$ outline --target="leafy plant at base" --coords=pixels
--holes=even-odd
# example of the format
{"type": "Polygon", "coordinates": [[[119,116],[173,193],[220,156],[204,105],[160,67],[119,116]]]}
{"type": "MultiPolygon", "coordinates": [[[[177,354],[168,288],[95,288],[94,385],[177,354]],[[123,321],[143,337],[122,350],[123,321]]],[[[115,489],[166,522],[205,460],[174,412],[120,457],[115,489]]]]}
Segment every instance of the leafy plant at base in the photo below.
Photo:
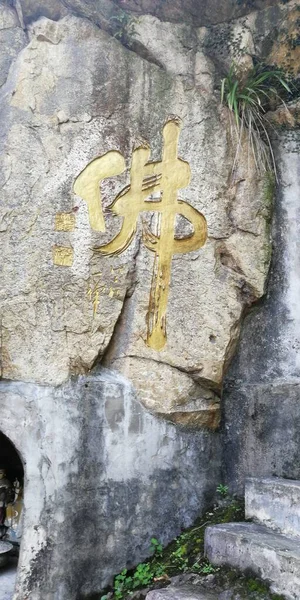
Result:
{"type": "Polygon", "coordinates": [[[171,565],[181,571],[185,572],[188,568],[187,545],[182,543],[183,540],[184,541],[183,536],[183,535],[176,539],[176,549],[171,553],[170,558],[171,565]]]}
{"type": "Polygon", "coordinates": [[[153,575],[150,564],[148,563],[141,563],[137,565],[137,566],[133,576],[133,588],[143,587],[148,585],[152,580],[153,579],[153,575]]]}
{"type": "Polygon", "coordinates": [[[228,496],[228,492],[229,490],[228,486],[221,484],[219,484],[216,489],[217,493],[219,493],[222,497],[226,497],[228,496]]]}
{"type": "MultiPolygon", "coordinates": [[[[162,578],[165,574],[165,566],[156,561],[162,556],[163,547],[160,542],[155,538],[151,538],[151,551],[154,551],[154,556],[149,562],[143,563],[139,563],[135,569],[129,575],[127,569],[123,569],[114,579],[113,592],[113,598],[116,600],[121,600],[128,595],[132,594],[134,589],[146,587],[157,579],[162,578]]],[[[106,595],[101,597],[101,600],[107,600],[111,596],[106,595]]]]}
{"type": "Polygon", "coordinates": [[[116,600],[120,600],[128,593],[135,589],[144,587],[148,585],[152,582],[154,578],[162,575],[163,571],[163,567],[159,566],[153,567],[152,563],[139,563],[134,571],[132,575],[128,575],[127,569],[124,569],[120,574],[115,577],[114,582],[114,597],[116,600]]]}
{"type": "Polygon", "coordinates": [[[201,574],[206,575],[213,574],[219,571],[220,569],[219,567],[215,567],[215,566],[209,563],[202,565],[200,569],[199,570],[201,574]]]}
{"type": "Polygon", "coordinates": [[[124,596],[125,593],[131,589],[132,583],[132,577],[127,576],[127,569],[123,569],[121,573],[116,576],[114,580],[114,596],[117,600],[121,600],[124,596]]]}
{"type": "Polygon", "coordinates": [[[262,65],[258,64],[252,68],[245,78],[238,74],[236,65],[232,65],[226,77],[221,82],[221,102],[226,103],[234,118],[237,137],[237,149],[233,167],[234,171],[245,131],[248,135],[249,145],[252,151],[257,171],[263,173],[274,170],[276,177],[276,166],[270,138],[266,126],[265,114],[269,107],[271,100],[276,99],[283,102],[279,94],[280,89],[291,94],[290,88],[281,70],[268,69],[262,65]]]}
{"type": "Polygon", "coordinates": [[[151,538],[151,544],[150,549],[154,554],[154,556],[159,557],[163,556],[162,555],[163,547],[161,543],[155,538],[151,538]]]}

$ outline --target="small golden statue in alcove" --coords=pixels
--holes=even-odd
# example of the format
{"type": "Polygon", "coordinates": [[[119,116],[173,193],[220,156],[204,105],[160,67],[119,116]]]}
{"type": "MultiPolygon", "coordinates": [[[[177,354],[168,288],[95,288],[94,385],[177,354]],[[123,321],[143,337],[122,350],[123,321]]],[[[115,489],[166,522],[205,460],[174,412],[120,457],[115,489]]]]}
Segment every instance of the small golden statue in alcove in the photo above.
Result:
{"type": "Polygon", "coordinates": [[[4,468],[0,468],[0,540],[6,535],[7,527],[5,524],[6,514],[7,505],[12,502],[13,502],[15,495],[13,486],[9,479],[6,476],[6,472],[4,468]]]}

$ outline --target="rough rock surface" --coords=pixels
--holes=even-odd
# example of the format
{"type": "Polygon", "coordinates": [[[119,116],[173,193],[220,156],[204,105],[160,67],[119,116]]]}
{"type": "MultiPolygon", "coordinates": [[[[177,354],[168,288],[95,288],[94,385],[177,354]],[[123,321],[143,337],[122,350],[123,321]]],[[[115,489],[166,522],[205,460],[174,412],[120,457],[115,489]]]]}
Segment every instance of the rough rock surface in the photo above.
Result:
{"type": "Polygon", "coordinates": [[[282,106],[275,111],[267,114],[268,121],[275,127],[283,127],[287,129],[298,129],[300,125],[300,99],[282,106]]]}
{"type": "Polygon", "coordinates": [[[10,66],[27,42],[27,37],[21,26],[18,16],[15,10],[9,6],[3,5],[5,6],[0,6],[0,87],[5,83],[9,70],[10,66]]]}
{"type": "Polygon", "coordinates": [[[296,78],[299,77],[299,69],[300,53],[298,39],[300,0],[292,0],[284,3],[278,2],[270,6],[265,3],[261,10],[253,11],[242,17],[234,19],[230,22],[226,21],[221,23],[200,28],[198,32],[200,44],[199,48],[213,61],[216,68],[222,77],[227,73],[233,62],[240,67],[250,68],[253,63],[253,59],[267,65],[273,65],[296,78]]]}
{"type": "Polygon", "coordinates": [[[300,570],[300,552],[298,540],[272,532],[267,526],[250,523],[229,523],[207,527],[205,534],[205,552],[209,561],[216,566],[227,565],[245,572],[253,573],[270,583],[272,592],[281,596],[288,600],[298,600],[299,596],[300,584],[299,574],[300,570]]]}
{"type": "Polygon", "coordinates": [[[115,12],[117,7],[123,11],[130,11],[136,18],[144,14],[150,14],[162,20],[174,22],[185,22],[200,27],[205,25],[223,22],[248,13],[252,10],[265,8],[263,7],[278,4],[278,0],[242,0],[237,2],[236,0],[187,0],[183,3],[182,0],[142,0],[140,3],[135,0],[99,0],[67,0],[62,0],[63,4],[73,10],[80,11],[82,15],[87,16],[97,13],[107,14],[108,11],[115,12]]]}
{"type": "MultiPolygon", "coordinates": [[[[56,21],[43,17],[27,26],[28,43],[18,55],[1,90],[1,251],[6,260],[1,273],[1,355],[2,377],[57,385],[67,380],[71,373],[84,373],[105,356],[105,365],[120,371],[132,381],[146,407],[177,422],[215,428],[219,421],[219,398],[224,372],[234,352],[244,308],[264,294],[270,256],[269,221],[271,207],[265,197],[263,180],[258,178],[248,144],[243,140],[236,171],[231,175],[236,146],[230,135],[230,123],[226,109],[220,109],[214,93],[214,67],[198,44],[198,33],[187,25],[162,23],[154,16],[143,16],[131,32],[132,51],[88,20],[68,14],[56,21]],[[146,345],[148,311],[154,257],[144,245],[142,234],[145,230],[155,233],[158,222],[146,212],[130,246],[121,254],[108,257],[93,252],[93,247],[106,243],[120,230],[122,220],[106,213],[106,233],[94,232],[90,226],[86,202],[72,190],[76,178],[91,160],[112,150],[122,153],[129,168],[133,149],[146,141],[150,144],[152,160],[160,160],[162,153],[162,130],[167,119],[182,118],[183,125],[179,139],[178,156],[190,164],[192,182],[178,193],[206,217],[209,237],[203,247],[189,253],[174,255],[171,267],[171,283],[167,309],[167,343],[160,352],[146,345]]],[[[115,178],[109,178],[101,186],[104,207],[108,206],[129,179],[128,172],[115,178]]],[[[177,218],[175,237],[185,237],[191,234],[190,225],[182,218],[177,218]]],[[[18,18],[8,7],[3,7],[15,20],[13,30],[19,31],[18,18]]],[[[23,6],[25,14],[34,3],[26,2],[23,6]]]]}
{"type": "Polygon", "coordinates": [[[245,319],[238,352],[225,380],[224,393],[224,471],[231,490],[239,493],[243,492],[245,476],[266,477],[275,476],[300,480],[300,357],[299,353],[300,323],[298,306],[300,285],[298,243],[300,233],[299,218],[300,173],[299,166],[300,133],[299,126],[292,130],[289,125],[276,133],[274,141],[281,185],[276,197],[273,234],[274,251],[267,296],[245,319]]]}
{"type": "Polygon", "coordinates": [[[254,521],[262,524],[275,531],[291,538],[298,538],[300,541],[300,482],[292,480],[279,478],[248,478],[245,483],[245,517],[254,521]]]}
{"type": "MultiPolygon", "coordinates": [[[[165,544],[210,504],[220,478],[220,435],[215,432],[184,430],[157,417],[161,416],[182,425],[218,427],[219,401],[224,375],[234,353],[245,309],[264,294],[270,258],[270,199],[263,180],[258,177],[244,138],[234,174],[232,170],[236,147],[228,114],[219,104],[220,77],[237,56],[251,66],[253,54],[265,58],[272,52],[275,32],[300,0],[284,3],[253,1],[240,3],[237,13],[231,1],[147,2],[142,3],[78,0],[7,0],[0,5],[0,64],[1,160],[0,251],[5,260],[1,264],[0,314],[1,342],[0,429],[13,441],[22,457],[26,473],[24,528],[15,600],[66,600],[89,597],[111,582],[113,574],[146,558],[153,534],[165,544]],[[172,262],[170,292],[167,308],[167,343],[159,352],[147,346],[147,323],[154,257],[148,248],[159,230],[156,215],[145,213],[139,219],[136,235],[124,252],[111,257],[94,252],[93,248],[109,242],[120,230],[123,221],[107,209],[128,182],[133,150],[150,145],[152,161],[162,160],[162,130],[166,122],[183,120],[177,155],[191,166],[191,180],[177,195],[206,217],[209,236],[204,246],[189,253],[175,254],[172,262]],[[111,151],[124,155],[127,171],[101,183],[106,231],[92,231],[86,203],[73,189],[78,176],[91,160],[111,151]],[[109,373],[96,371],[99,361],[110,369],[109,373]],[[238,18],[230,23],[218,23],[233,16],[238,18]],[[267,7],[248,16],[249,9],[267,7]]],[[[289,334],[282,346],[278,341],[280,269],[275,276],[279,291],[254,324],[250,340],[248,319],[240,369],[234,370],[236,388],[226,396],[226,468],[231,480],[238,472],[237,485],[243,485],[244,472],[254,469],[298,472],[299,459],[299,383],[289,387],[285,378],[271,389],[266,375],[278,374],[275,358],[297,359],[297,337],[288,317],[283,322],[289,334]],[[255,368],[264,372],[261,383],[254,387],[253,352],[258,347],[255,368]],[[267,327],[274,347],[269,360],[268,349],[260,340],[267,327]],[[241,370],[250,376],[243,390],[238,386],[241,370]],[[283,431],[289,433],[289,444],[282,448],[283,431]]],[[[289,261],[294,264],[289,276],[289,308],[298,324],[296,230],[285,229],[289,261]]],[[[289,199],[296,197],[295,184],[297,142],[284,163],[295,170],[284,189],[289,199]]],[[[194,233],[185,219],[176,218],[176,240],[194,233]]],[[[295,229],[297,213],[295,201],[288,203],[295,229]]],[[[282,265],[275,245],[277,268],[282,265]]],[[[276,241],[281,233],[280,212],[276,241]]],[[[280,312],[285,313],[286,305],[280,301],[280,312]]]]}
{"type": "Polygon", "coordinates": [[[216,594],[202,590],[196,589],[191,586],[182,586],[178,588],[171,586],[162,590],[158,590],[149,592],[146,597],[146,600],[218,600],[220,594],[216,594]]]}
{"type": "MultiPolygon", "coordinates": [[[[253,579],[250,574],[246,577],[231,569],[224,569],[220,572],[208,575],[182,574],[171,578],[171,584],[165,588],[150,591],[146,596],[146,600],[242,600],[249,599],[249,597],[262,598],[262,592],[253,593],[253,579]]],[[[274,597],[268,589],[266,584],[263,594],[264,600],[270,600],[274,597]]],[[[136,600],[141,600],[138,596],[136,600]]]]}

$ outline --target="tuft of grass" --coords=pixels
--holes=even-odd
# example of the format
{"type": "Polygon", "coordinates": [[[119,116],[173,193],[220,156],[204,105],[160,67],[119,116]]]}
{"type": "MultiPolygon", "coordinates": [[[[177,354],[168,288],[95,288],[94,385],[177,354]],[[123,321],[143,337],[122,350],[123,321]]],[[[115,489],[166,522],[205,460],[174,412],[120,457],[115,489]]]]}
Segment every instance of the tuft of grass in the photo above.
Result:
{"type": "Polygon", "coordinates": [[[269,69],[263,65],[257,63],[244,78],[239,74],[236,65],[232,64],[228,73],[221,83],[221,102],[227,105],[233,116],[237,138],[237,149],[233,167],[234,171],[239,154],[244,133],[246,132],[257,170],[261,174],[273,171],[277,180],[275,159],[266,125],[265,114],[274,100],[280,103],[284,103],[279,92],[291,92],[289,85],[282,71],[277,69],[269,69]]]}

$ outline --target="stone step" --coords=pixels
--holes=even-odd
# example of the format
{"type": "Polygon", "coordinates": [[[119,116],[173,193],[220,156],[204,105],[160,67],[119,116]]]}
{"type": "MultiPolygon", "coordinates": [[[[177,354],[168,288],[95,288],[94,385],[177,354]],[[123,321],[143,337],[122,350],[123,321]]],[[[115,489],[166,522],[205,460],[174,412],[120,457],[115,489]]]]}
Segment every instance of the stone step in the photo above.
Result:
{"type": "Polygon", "coordinates": [[[246,480],[245,489],[245,513],[246,519],[251,519],[272,529],[287,536],[296,537],[300,538],[300,481],[276,478],[250,478],[246,480]]]}
{"type": "Polygon", "coordinates": [[[262,579],[271,583],[271,590],[275,593],[282,594],[287,600],[299,600],[300,596],[300,545],[298,540],[288,538],[284,535],[275,533],[263,525],[258,525],[254,523],[232,523],[207,527],[205,534],[205,553],[210,562],[215,565],[227,565],[245,571],[250,570],[262,579]]]}
{"type": "Polygon", "coordinates": [[[149,592],[146,597],[146,600],[219,600],[220,595],[212,592],[198,590],[195,586],[189,585],[178,586],[172,586],[158,590],[154,590],[149,592]]]}

